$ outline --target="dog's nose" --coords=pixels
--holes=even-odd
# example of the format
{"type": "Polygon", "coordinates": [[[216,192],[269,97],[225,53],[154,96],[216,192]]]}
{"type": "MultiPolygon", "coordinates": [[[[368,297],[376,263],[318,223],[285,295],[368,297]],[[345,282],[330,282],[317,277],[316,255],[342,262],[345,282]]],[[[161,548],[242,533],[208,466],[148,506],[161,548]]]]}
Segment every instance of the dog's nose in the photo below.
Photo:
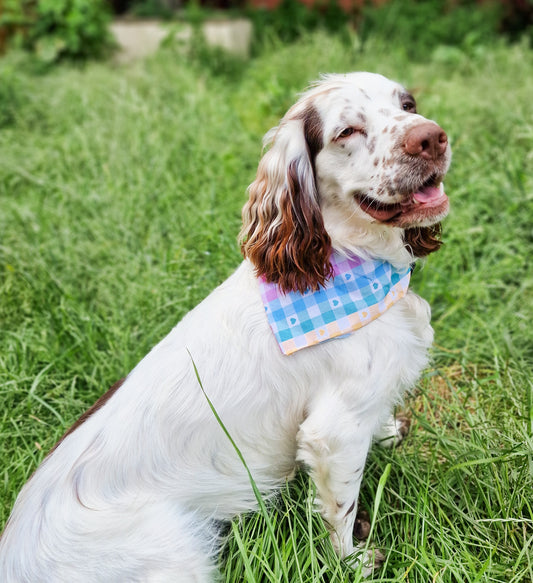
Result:
{"type": "Polygon", "coordinates": [[[410,129],[406,133],[403,146],[406,153],[415,156],[419,156],[428,160],[435,160],[444,154],[447,148],[448,140],[446,133],[436,124],[432,122],[425,122],[410,129]]]}

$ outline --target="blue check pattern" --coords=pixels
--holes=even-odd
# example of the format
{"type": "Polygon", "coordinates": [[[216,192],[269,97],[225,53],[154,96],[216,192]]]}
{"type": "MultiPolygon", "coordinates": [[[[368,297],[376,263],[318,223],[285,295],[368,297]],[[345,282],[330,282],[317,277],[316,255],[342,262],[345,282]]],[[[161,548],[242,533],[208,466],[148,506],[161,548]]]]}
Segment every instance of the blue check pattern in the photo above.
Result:
{"type": "Polygon", "coordinates": [[[325,287],[315,291],[282,293],[277,284],[266,282],[263,277],[259,278],[260,291],[268,321],[282,352],[288,355],[307,347],[351,333],[374,320],[382,314],[407,293],[411,272],[410,268],[398,270],[386,261],[376,260],[364,260],[358,257],[334,253],[330,259],[334,276],[327,281],[325,287]]]}

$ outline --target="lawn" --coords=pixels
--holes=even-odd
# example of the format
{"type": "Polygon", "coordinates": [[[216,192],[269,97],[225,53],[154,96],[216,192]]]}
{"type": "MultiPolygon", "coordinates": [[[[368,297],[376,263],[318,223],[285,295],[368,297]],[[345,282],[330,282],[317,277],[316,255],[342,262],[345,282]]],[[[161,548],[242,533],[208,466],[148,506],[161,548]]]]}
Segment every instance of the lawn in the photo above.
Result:
{"type": "MultiPolygon", "coordinates": [[[[236,240],[247,186],[254,178],[263,134],[276,123],[306,84],[323,72],[375,70],[402,82],[415,92],[421,114],[437,120],[449,135],[455,157],[445,185],[453,207],[444,227],[444,247],[415,272],[411,285],[432,304],[435,341],[432,365],[403,407],[412,417],[412,432],[400,449],[374,449],[369,457],[360,502],[374,517],[373,541],[388,557],[372,580],[421,582],[533,582],[533,394],[531,372],[533,357],[533,53],[524,45],[438,49],[422,61],[412,60],[403,49],[370,38],[362,51],[357,42],[317,32],[288,47],[276,43],[246,63],[200,57],[187,61],[171,46],[147,62],[126,67],[93,63],[82,70],[62,65],[44,76],[23,72],[14,56],[0,62],[0,523],[6,521],[18,491],[62,433],[112,383],[126,374],[175,323],[233,271],[241,259],[236,240]]],[[[319,517],[312,512],[312,485],[303,474],[261,513],[248,516],[231,524],[220,567],[229,582],[357,581],[360,577],[334,556],[319,517]]]]}

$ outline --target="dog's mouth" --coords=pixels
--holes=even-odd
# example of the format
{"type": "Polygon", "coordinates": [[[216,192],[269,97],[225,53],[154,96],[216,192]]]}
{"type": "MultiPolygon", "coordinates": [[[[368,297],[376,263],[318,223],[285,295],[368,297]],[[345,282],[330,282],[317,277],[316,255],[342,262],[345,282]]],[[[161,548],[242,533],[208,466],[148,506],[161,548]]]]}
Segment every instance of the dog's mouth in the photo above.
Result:
{"type": "Polygon", "coordinates": [[[397,226],[405,227],[420,224],[429,224],[441,220],[447,213],[449,205],[448,198],[444,191],[442,177],[433,175],[413,192],[406,194],[401,202],[389,204],[383,203],[366,194],[356,194],[355,198],[361,209],[377,221],[397,226]]]}

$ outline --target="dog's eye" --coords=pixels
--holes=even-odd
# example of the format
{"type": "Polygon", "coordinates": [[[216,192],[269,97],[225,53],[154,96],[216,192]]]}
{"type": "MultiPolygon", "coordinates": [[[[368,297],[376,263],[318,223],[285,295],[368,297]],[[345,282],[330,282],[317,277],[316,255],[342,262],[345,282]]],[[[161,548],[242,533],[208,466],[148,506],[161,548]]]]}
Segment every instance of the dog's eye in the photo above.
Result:
{"type": "Polygon", "coordinates": [[[351,127],[351,126],[344,129],[340,132],[337,135],[335,139],[340,140],[351,136],[355,134],[359,134],[363,136],[367,135],[365,128],[361,127],[351,127]]]}
{"type": "Polygon", "coordinates": [[[402,102],[402,109],[407,112],[412,113],[416,113],[416,105],[414,101],[409,100],[402,102]]]}
{"type": "Polygon", "coordinates": [[[354,133],[355,131],[355,129],[351,127],[347,127],[349,128],[345,128],[338,136],[340,138],[344,138],[348,137],[354,133]]]}

